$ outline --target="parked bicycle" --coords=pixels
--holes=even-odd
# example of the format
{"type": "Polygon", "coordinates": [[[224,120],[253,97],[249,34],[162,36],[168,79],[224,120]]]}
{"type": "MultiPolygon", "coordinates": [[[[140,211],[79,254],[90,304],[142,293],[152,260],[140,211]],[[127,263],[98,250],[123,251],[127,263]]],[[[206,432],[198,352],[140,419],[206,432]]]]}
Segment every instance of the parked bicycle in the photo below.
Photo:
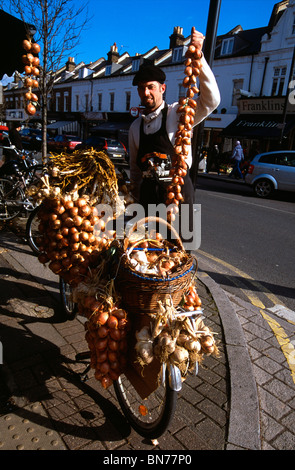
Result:
{"type": "Polygon", "coordinates": [[[17,217],[24,211],[31,211],[35,208],[36,204],[28,195],[28,191],[29,187],[37,183],[43,173],[43,165],[38,163],[33,152],[26,152],[28,151],[18,152],[15,148],[15,159],[8,161],[1,166],[0,171],[0,220],[11,220],[17,217]]]}
{"type": "MultiPolygon", "coordinates": [[[[143,396],[141,392],[146,386],[146,382],[141,383],[141,378],[133,368],[129,368],[113,381],[114,391],[125,417],[138,434],[149,439],[156,440],[167,430],[173,418],[176,406],[178,394],[182,387],[182,379],[180,369],[174,365],[163,363],[160,367],[157,383],[154,388],[149,386],[149,394],[143,396]]],[[[59,276],[59,286],[62,311],[64,320],[74,319],[78,313],[78,305],[73,302],[71,287],[63,278],[59,276]]],[[[42,206],[38,206],[30,215],[28,219],[26,232],[28,244],[37,256],[39,253],[39,222],[38,213],[42,206]]],[[[106,264],[109,270],[110,279],[114,282],[118,273],[118,268],[121,262],[117,252],[111,253],[112,249],[110,247],[110,253],[102,255],[108,257],[106,264]]],[[[90,350],[76,355],[76,360],[89,363],[80,375],[82,381],[87,380],[91,365],[90,350]]],[[[186,272],[171,279],[177,287],[176,291],[180,291],[179,284],[187,275],[193,279],[197,264],[193,264],[186,272]]],[[[132,336],[135,330],[130,331],[129,341],[132,348],[134,337],[132,336]]],[[[143,317],[140,306],[138,303],[139,317],[143,317]]],[[[200,311],[189,313],[190,318],[194,313],[199,317],[200,311]]],[[[198,374],[197,362],[193,373],[198,374]]],[[[141,248],[132,247],[136,251],[140,252],[141,248]]],[[[156,291],[156,287],[150,287],[156,291]]],[[[181,309],[182,314],[186,313],[181,309]]],[[[130,293],[133,288],[129,288],[130,293]]]]}

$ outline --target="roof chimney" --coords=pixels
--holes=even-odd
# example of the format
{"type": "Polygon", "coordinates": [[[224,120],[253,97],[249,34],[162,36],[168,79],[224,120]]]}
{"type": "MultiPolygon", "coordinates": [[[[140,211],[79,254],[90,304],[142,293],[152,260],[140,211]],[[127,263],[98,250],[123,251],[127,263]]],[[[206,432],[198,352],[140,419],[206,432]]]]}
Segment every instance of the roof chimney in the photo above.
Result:
{"type": "Polygon", "coordinates": [[[76,65],[74,61],[74,58],[73,57],[69,57],[67,62],[66,63],[66,71],[71,72],[73,72],[75,69],[76,65]]]}
{"type": "Polygon", "coordinates": [[[108,55],[108,62],[111,63],[117,63],[119,59],[119,55],[116,43],[114,43],[107,55],[108,55]]]}
{"type": "Polygon", "coordinates": [[[173,33],[170,37],[170,49],[172,49],[178,46],[182,46],[184,43],[183,28],[176,26],[174,29],[173,33]]]}

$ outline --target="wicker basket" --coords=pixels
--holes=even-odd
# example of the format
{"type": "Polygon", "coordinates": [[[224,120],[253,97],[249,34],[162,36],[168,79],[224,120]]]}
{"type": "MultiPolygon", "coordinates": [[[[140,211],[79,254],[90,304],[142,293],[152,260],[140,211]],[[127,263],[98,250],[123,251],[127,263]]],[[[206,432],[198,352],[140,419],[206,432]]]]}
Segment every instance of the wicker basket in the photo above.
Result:
{"type": "MultiPolygon", "coordinates": [[[[163,278],[150,275],[144,275],[136,272],[130,264],[125,251],[120,258],[120,263],[116,278],[116,286],[120,293],[124,305],[129,313],[153,313],[158,307],[158,301],[164,301],[169,297],[173,300],[173,305],[177,306],[181,301],[184,293],[190,284],[194,276],[197,269],[197,263],[196,258],[188,254],[186,262],[177,268],[173,273],[172,277],[163,278]]],[[[137,222],[137,227],[150,221],[165,223],[174,235],[177,248],[184,252],[185,251],[179,236],[173,227],[164,220],[154,217],[148,217],[137,222]]],[[[136,226],[133,226],[126,237],[127,243],[136,226]]]]}

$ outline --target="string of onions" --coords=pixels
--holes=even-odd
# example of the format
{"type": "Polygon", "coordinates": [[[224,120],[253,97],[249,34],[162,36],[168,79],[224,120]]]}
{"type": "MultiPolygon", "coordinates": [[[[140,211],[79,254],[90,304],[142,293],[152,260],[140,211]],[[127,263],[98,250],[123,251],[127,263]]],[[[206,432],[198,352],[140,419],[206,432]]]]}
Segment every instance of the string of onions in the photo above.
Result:
{"type": "Polygon", "coordinates": [[[48,263],[48,267],[56,274],[62,277],[65,281],[74,286],[83,280],[91,264],[96,258],[98,254],[112,243],[114,234],[110,235],[101,224],[102,219],[99,216],[95,207],[90,205],[86,197],[80,197],[74,200],[69,197],[59,198],[49,198],[45,199],[38,213],[39,223],[39,236],[36,241],[41,253],[38,258],[43,265],[48,263]],[[100,237],[96,235],[96,230],[99,228],[100,237]]]}
{"type": "Polygon", "coordinates": [[[186,57],[184,74],[185,74],[182,85],[186,90],[186,96],[179,99],[179,105],[177,111],[179,115],[179,120],[177,130],[175,135],[174,150],[174,155],[172,159],[172,166],[170,173],[172,180],[167,189],[166,206],[169,206],[168,215],[168,220],[171,222],[175,220],[175,215],[179,210],[179,205],[183,200],[182,189],[187,172],[188,166],[186,161],[191,143],[192,132],[197,105],[197,103],[194,97],[199,91],[196,85],[197,81],[202,65],[200,60],[201,56],[194,45],[190,44],[186,52],[185,57],[186,57]]]}

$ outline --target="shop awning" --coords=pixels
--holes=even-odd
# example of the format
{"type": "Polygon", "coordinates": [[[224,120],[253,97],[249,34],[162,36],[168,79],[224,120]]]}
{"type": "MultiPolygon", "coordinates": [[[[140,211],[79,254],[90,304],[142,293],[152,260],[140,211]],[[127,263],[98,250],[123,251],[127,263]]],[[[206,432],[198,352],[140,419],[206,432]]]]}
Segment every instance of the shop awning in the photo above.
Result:
{"type": "Polygon", "coordinates": [[[110,136],[115,137],[121,139],[123,135],[124,136],[128,135],[129,128],[131,124],[131,122],[127,121],[117,122],[105,121],[107,122],[102,122],[92,127],[91,128],[90,133],[102,136],[110,136]]]}
{"type": "MultiPolygon", "coordinates": [[[[258,115],[252,114],[254,115],[241,115],[222,131],[222,135],[229,137],[259,138],[263,137],[268,138],[277,138],[281,137],[283,116],[281,115],[271,115],[273,114],[258,115]]],[[[286,117],[286,122],[284,130],[284,135],[287,135],[295,126],[295,116],[290,115],[286,117]]]]}
{"type": "Polygon", "coordinates": [[[128,130],[131,124],[132,123],[127,121],[125,122],[116,122],[106,121],[108,122],[103,122],[91,128],[91,132],[95,131],[104,132],[112,132],[117,131],[128,130]]]}
{"type": "Polygon", "coordinates": [[[75,133],[79,131],[79,125],[77,121],[57,121],[47,125],[47,129],[50,130],[57,130],[59,135],[60,134],[65,133],[71,134],[69,133],[75,133]]]}

